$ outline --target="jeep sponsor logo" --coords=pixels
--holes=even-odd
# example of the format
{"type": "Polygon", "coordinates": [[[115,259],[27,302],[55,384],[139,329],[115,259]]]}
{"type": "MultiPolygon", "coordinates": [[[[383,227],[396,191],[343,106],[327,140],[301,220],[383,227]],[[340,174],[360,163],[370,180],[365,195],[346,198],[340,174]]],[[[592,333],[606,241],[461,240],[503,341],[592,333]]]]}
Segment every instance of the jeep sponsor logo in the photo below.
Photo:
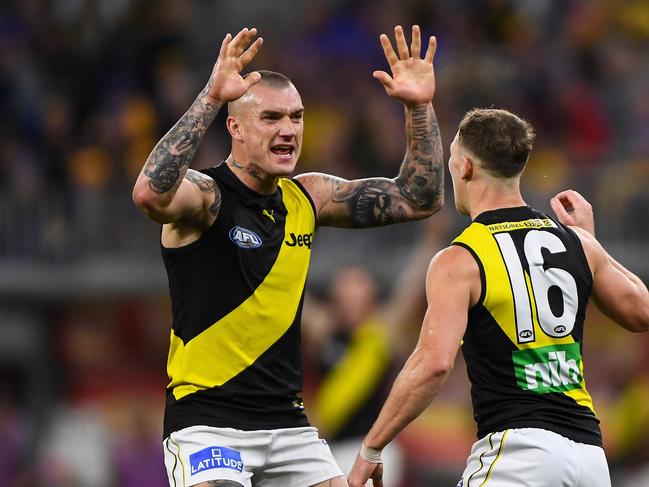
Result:
{"type": "Polygon", "coordinates": [[[238,246],[245,249],[250,249],[259,247],[262,243],[261,239],[256,233],[252,231],[239,226],[235,226],[230,230],[229,234],[229,238],[238,246]]]}
{"type": "Polygon", "coordinates": [[[312,244],[313,233],[303,234],[296,234],[291,232],[288,238],[284,243],[288,246],[293,247],[297,246],[302,247],[304,246],[310,249],[312,244]]]}
{"type": "Polygon", "coordinates": [[[518,387],[541,394],[555,392],[561,392],[581,388],[583,379],[581,371],[581,360],[580,347],[578,343],[548,346],[539,348],[514,351],[512,355],[518,387]]]}

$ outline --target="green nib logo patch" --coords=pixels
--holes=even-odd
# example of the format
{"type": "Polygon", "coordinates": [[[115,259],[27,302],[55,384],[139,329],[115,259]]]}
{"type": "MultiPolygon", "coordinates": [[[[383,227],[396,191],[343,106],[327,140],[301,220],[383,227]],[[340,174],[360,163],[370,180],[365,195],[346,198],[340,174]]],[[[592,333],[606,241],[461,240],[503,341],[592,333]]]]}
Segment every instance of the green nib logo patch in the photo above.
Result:
{"type": "Polygon", "coordinates": [[[562,392],[581,388],[583,380],[581,369],[581,357],[580,348],[578,343],[556,345],[511,352],[518,386],[522,389],[542,394],[554,392],[562,392]]]}

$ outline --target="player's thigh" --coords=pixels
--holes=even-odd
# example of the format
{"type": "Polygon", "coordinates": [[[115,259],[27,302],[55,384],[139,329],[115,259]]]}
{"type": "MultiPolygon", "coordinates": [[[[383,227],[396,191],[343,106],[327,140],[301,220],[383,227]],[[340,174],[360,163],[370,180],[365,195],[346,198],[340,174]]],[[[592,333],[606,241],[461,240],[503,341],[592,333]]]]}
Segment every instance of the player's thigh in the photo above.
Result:
{"type": "Polygon", "coordinates": [[[255,472],[255,487],[302,487],[320,485],[347,486],[344,475],[336,463],[326,442],[319,437],[317,429],[312,427],[294,428],[280,429],[273,431],[273,438],[272,447],[265,459],[265,465],[263,471],[255,472]]]}
{"type": "Polygon", "coordinates": [[[348,487],[347,479],[343,476],[341,476],[324,481],[313,485],[312,487],[348,487]]]}
{"type": "Polygon", "coordinates": [[[170,486],[218,485],[251,487],[251,480],[253,473],[263,462],[263,452],[270,440],[270,436],[267,432],[243,431],[226,428],[216,428],[204,426],[196,426],[173,432],[163,443],[165,460],[170,486]],[[209,482],[222,482],[217,485],[209,482]]]}
{"type": "Polygon", "coordinates": [[[603,448],[596,446],[576,443],[575,447],[578,452],[579,458],[578,464],[581,470],[579,482],[576,487],[611,487],[610,475],[606,458],[603,448]]]}
{"type": "Polygon", "coordinates": [[[492,485],[496,487],[519,487],[523,485],[538,487],[565,487],[575,485],[579,474],[574,452],[570,440],[559,435],[545,430],[532,428],[521,428],[492,433],[475,443],[459,485],[463,487],[470,487],[482,485],[492,485]]]}

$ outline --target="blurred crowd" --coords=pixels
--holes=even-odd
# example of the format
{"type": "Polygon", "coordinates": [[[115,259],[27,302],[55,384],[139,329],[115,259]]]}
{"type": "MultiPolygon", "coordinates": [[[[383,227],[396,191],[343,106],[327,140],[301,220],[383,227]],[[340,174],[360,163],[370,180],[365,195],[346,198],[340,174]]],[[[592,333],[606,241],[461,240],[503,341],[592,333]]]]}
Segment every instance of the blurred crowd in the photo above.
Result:
{"type": "MultiPolygon", "coordinates": [[[[420,23],[425,34],[438,36],[436,109],[447,145],[464,111],[477,106],[507,107],[532,121],[539,135],[526,180],[536,200],[546,206],[547,193],[570,185],[580,189],[598,206],[602,237],[649,239],[648,227],[633,225],[649,205],[644,183],[649,179],[649,100],[645,95],[649,80],[649,6],[642,0],[558,1],[462,0],[355,1],[320,0],[313,2],[265,1],[39,0],[2,2],[0,24],[0,100],[4,115],[0,124],[0,253],[7,256],[57,261],[115,252],[149,255],[142,229],[129,202],[129,188],[155,142],[186,110],[207,79],[223,34],[255,23],[266,42],[254,65],[287,73],[301,92],[306,106],[304,151],[299,171],[317,169],[348,177],[372,174],[394,176],[404,150],[402,108],[386,96],[371,75],[372,70],[386,67],[377,34],[390,31],[395,24],[420,23]]],[[[205,167],[225,158],[229,150],[226,130],[212,130],[202,146],[196,165],[205,167]]],[[[223,127],[223,115],[214,124],[223,127]]]]}
{"type": "MultiPolygon", "coordinates": [[[[547,211],[551,194],[570,187],[581,191],[595,206],[598,236],[619,253],[615,255],[648,279],[649,268],[643,255],[649,241],[649,23],[649,4],[642,0],[445,0],[359,1],[219,0],[8,0],[0,5],[0,265],[14,273],[0,272],[0,288],[14,290],[0,299],[0,333],[7,338],[0,347],[0,486],[164,486],[160,429],[170,317],[164,283],[150,289],[125,284],[102,291],[101,280],[91,295],[66,283],[65,274],[81,268],[87,283],[99,274],[96,262],[142,262],[159,271],[158,227],[146,221],[131,204],[131,186],[155,143],[187,109],[206,81],[224,34],[255,25],[266,41],[252,67],[281,71],[294,81],[306,105],[304,147],[298,171],[317,170],[349,178],[396,175],[405,147],[402,106],[390,99],[370,73],[387,67],[377,37],[397,25],[421,24],[423,34],[438,36],[436,108],[446,151],[462,114],[472,107],[498,106],[515,111],[535,125],[538,140],[523,180],[527,203],[547,211]],[[24,297],[11,287],[24,281],[31,287],[24,297]],[[67,290],[42,299],[42,288],[67,290]],[[29,280],[36,264],[47,272],[29,280]]],[[[587,326],[586,377],[603,425],[615,486],[649,484],[649,340],[622,333],[591,309],[587,326]]],[[[323,230],[315,245],[310,289],[330,316],[336,316],[336,277],[348,263],[356,264],[365,277],[348,278],[383,302],[390,294],[392,281],[426,231],[418,223],[346,236],[323,230]]],[[[475,435],[462,359],[437,401],[400,439],[404,486],[455,484],[475,435]]],[[[341,358],[354,337],[353,327],[323,326],[306,310],[305,326],[315,326],[316,333],[306,332],[307,403],[318,404],[318,389],[333,365],[331,358],[311,356],[313,342],[333,337],[333,357],[341,358]]],[[[206,167],[226,158],[230,148],[221,113],[201,146],[194,167],[206,167]]],[[[455,215],[449,198],[435,245],[445,245],[467,221],[455,215]]],[[[385,377],[397,370],[405,352],[391,353],[385,377]]],[[[421,316],[413,316],[407,325],[412,340],[421,316]]]]}

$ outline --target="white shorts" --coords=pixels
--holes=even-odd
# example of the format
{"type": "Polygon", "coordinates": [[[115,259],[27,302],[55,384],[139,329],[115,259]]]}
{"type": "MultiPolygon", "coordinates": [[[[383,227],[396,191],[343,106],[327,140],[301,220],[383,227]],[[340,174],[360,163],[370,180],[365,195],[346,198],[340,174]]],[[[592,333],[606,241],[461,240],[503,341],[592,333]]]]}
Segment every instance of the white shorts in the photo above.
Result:
{"type": "Polygon", "coordinates": [[[602,447],[575,442],[551,431],[535,428],[521,428],[492,433],[475,443],[458,487],[522,487],[611,487],[607,462],[602,447]]]}
{"type": "Polygon", "coordinates": [[[248,487],[279,487],[307,487],[343,474],[335,462],[326,441],[319,438],[316,427],[307,427],[266,430],[245,431],[229,428],[218,428],[206,426],[193,426],[172,433],[163,443],[166,467],[171,487],[187,487],[211,480],[232,480],[248,487]]]}

